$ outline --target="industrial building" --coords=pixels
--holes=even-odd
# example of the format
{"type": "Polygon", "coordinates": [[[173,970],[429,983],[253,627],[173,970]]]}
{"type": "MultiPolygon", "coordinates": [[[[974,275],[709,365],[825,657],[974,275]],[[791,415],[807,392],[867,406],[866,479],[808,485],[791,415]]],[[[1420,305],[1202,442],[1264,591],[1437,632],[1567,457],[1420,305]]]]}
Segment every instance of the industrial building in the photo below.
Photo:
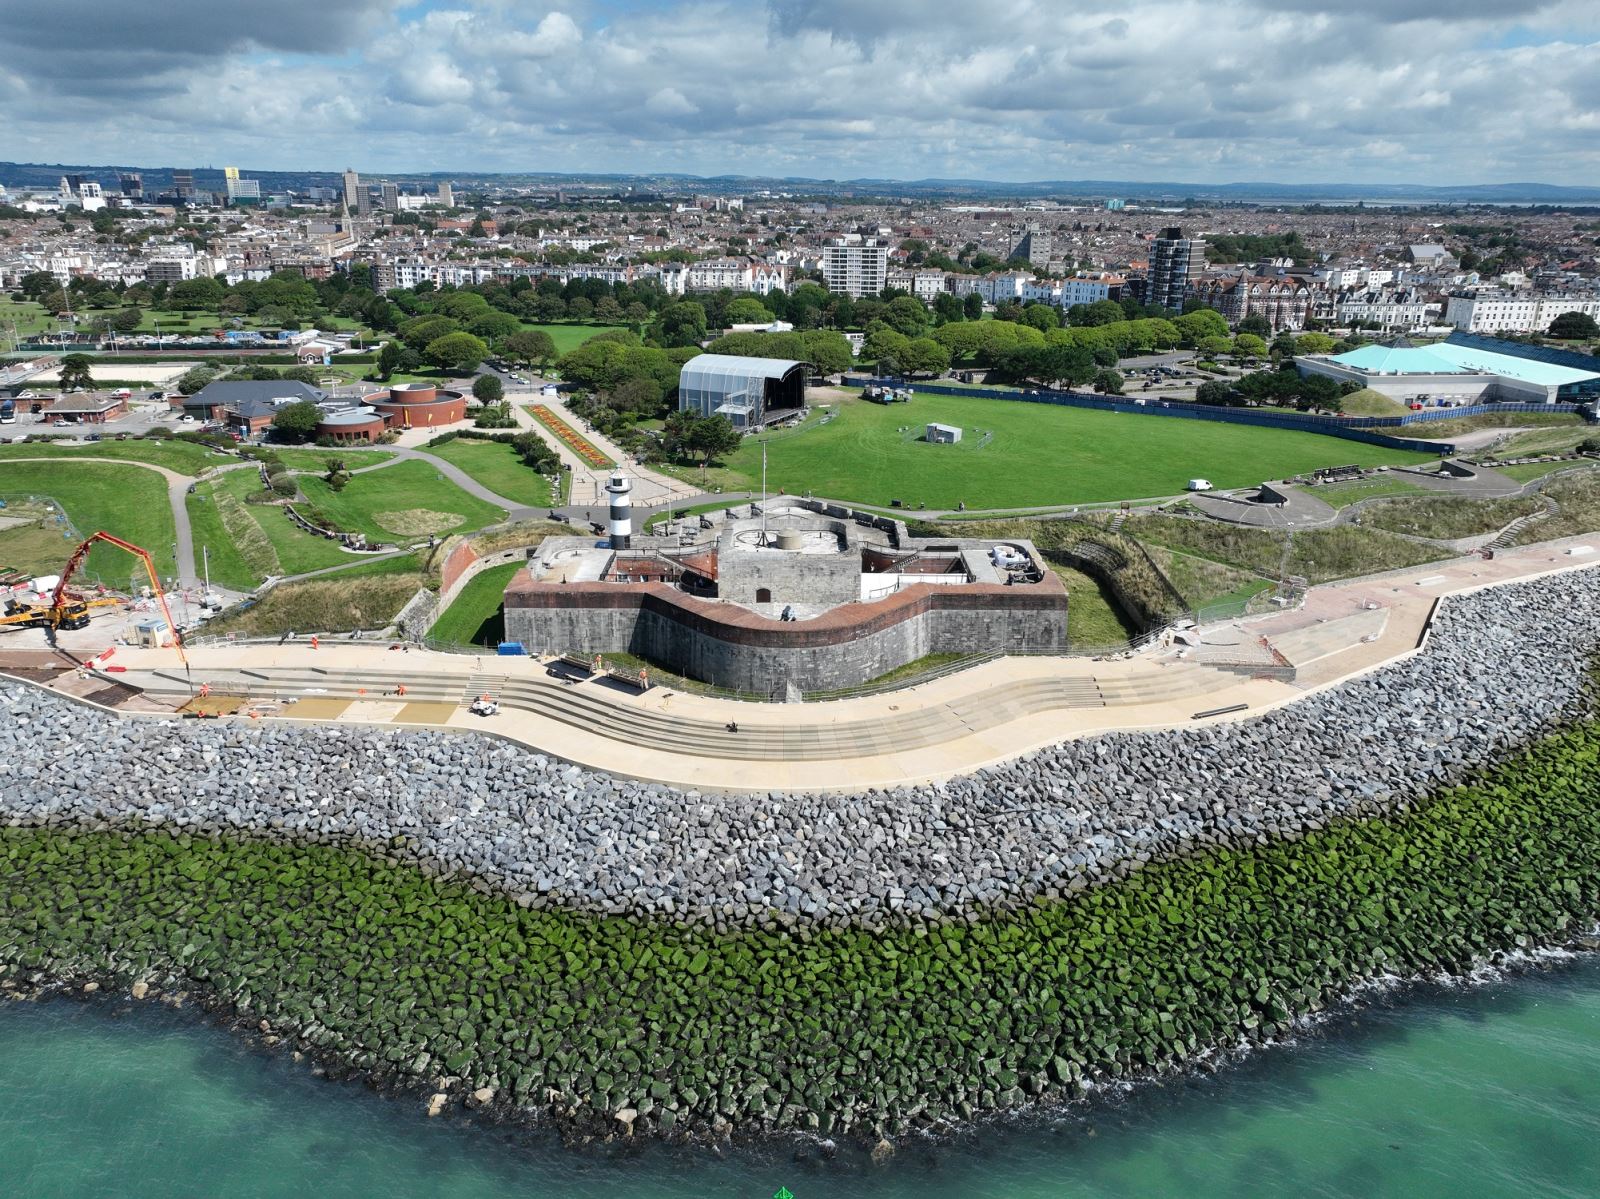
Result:
{"type": "Polygon", "coordinates": [[[701,354],[681,367],[679,387],[679,409],[705,417],[724,415],[739,429],[757,429],[775,416],[804,408],[807,365],[798,361],[727,355],[701,354]]]}

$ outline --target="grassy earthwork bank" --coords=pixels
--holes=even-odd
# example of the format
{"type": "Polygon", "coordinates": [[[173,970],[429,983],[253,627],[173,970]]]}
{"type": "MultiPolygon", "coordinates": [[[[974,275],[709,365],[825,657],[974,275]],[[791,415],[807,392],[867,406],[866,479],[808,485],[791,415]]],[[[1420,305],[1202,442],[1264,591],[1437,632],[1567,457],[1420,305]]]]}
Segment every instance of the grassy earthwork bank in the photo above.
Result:
{"type": "Polygon", "coordinates": [[[1168,1071],[1198,1054],[1285,1033],[1296,1016],[1329,1005],[1366,977],[1463,970],[1488,955],[1582,936],[1600,911],[1600,725],[1586,723],[1531,747],[1499,768],[1391,817],[1341,821],[1294,841],[1210,850],[1016,911],[882,930],[797,927],[717,934],[706,927],[534,907],[423,874],[395,846],[351,847],[15,827],[0,830],[0,960],[11,972],[201,988],[245,1020],[300,1031],[315,1050],[397,1081],[495,1088],[502,1101],[579,1131],[617,1131],[616,1112],[632,1108],[637,1131],[808,1129],[873,1135],[1080,1094],[1084,1080],[1168,1071]]]}
{"type": "MultiPolygon", "coordinates": [[[[48,497],[59,505],[82,537],[103,529],[148,550],[163,578],[176,573],[173,545],[175,530],[164,477],[137,465],[109,463],[78,463],[70,471],[53,462],[10,462],[0,465],[0,497],[9,501],[28,496],[48,497]]],[[[137,571],[143,584],[143,572],[136,560],[118,549],[97,545],[85,566],[86,573],[123,586],[137,571]]],[[[9,535],[30,536],[14,530],[0,530],[0,565],[14,565],[7,553],[9,535]]],[[[48,568],[59,572],[73,545],[63,538],[58,559],[48,568]]]]}
{"type": "Polygon", "coordinates": [[[428,637],[451,644],[491,646],[503,639],[504,625],[502,605],[505,588],[524,564],[520,561],[488,568],[469,580],[453,602],[438,617],[429,631],[428,637]]]}
{"type": "MultiPolygon", "coordinates": [[[[1220,488],[1244,487],[1326,466],[1404,464],[1427,461],[1429,455],[1384,449],[1321,434],[1141,414],[1136,415],[1022,402],[919,394],[908,404],[844,403],[833,421],[768,443],[768,487],[887,507],[891,499],[930,509],[1000,509],[1086,503],[1179,494],[1192,477],[1207,477],[1220,488]],[[921,439],[929,421],[963,427],[963,441],[954,445],[932,445],[921,439]]],[[[728,489],[761,487],[761,443],[748,439],[711,481],[728,489]]]]}
{"type": "Polygon", "coordinates": [[[70,442],[66,440],[45,440],[0,446],[0,464],[8,460],[49,458],[90,460],[105,459],[146,463],[191,476],[199,476],[205,469],[239,462],[236,456],[216,453],[196,443],[167,438],[155,439],[103,440],[99,442],[70,442]]]}
{"type": "Polygon", "coordinates": [[[290,631],[331,633],[385,628],[426,581],[413,554],[402,554],[359,564],[331,576],[278,585],[244,610],[233,610],[205,624],[204,636],[232,633],[242,637],[280,636],[290,631]]]}

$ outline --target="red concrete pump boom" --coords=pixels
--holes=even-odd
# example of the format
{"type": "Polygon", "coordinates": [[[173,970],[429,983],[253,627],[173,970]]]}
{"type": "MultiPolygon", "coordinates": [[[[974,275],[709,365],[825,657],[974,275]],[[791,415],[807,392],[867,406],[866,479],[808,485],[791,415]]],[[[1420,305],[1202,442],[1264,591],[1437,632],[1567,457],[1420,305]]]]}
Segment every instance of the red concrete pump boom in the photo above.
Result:
{"type": "Polygon", "coordinates": [[[68,561],[52,594],[50,606],[53,611],[59,611],[67,601],[70,580],[80,567],[96,542],[106,542],[134,555],[143,563],[162,614],[172,634],[175,648],[187,668],[188,662],[184,652],[181,633],[173,620],[151,556],[146,550],[104,531],[97,531],[77,546],[68,561]]]}

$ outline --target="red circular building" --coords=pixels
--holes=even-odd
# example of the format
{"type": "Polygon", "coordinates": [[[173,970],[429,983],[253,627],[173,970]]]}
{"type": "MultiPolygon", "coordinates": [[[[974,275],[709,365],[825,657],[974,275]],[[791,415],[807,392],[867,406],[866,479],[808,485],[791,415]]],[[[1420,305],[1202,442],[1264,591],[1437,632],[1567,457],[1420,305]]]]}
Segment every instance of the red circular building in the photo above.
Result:
{"type": "Polygon", "coordinates": [[[405,383],[392,386],[385,398],[376,392],[366,400],[384,419],[389,428],[403,429],[417,427],[443,427],[465,419],[467,398],[464,392],[442,389],[427,383],[405,383]]]}

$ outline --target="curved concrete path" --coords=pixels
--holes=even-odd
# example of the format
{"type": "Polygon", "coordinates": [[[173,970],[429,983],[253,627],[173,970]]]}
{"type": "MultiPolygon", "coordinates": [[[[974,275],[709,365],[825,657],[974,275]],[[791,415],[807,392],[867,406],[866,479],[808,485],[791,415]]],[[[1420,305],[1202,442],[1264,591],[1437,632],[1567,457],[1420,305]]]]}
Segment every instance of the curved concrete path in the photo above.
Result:
{"type": "MultiPolygon", "coordinates": [[[[267,715],[329,723],[421,726],[490,733],[582,765],[699,790],[857,790],[935,781],[971,772],[1074,737],[1113,730],[1190,726],[1212,709],[1240,707],[1203,720],[1245,719],[1418,652],[1435,603],[1442,596],[1598,564],[1599,534],[1501,552],[1490,562],[1473,556],[1405,572],[1313,588],[1300,610],[1207,627],[1204,638],[1217,644],[1260,639],[1299,670],[1293,681],[1219,671],[1172,648],[1119,659],[1005,658],[903,690],[806,706],[755,704],[656,689],[642,695],[598,680],[567,685],[549,679],[540,660],[441,654],[330,640],[314,651],[304,644],[195,646],[189,653],[194,679],[263,699],[267,715]],[[483,692],[502,697],[502,714],[487,720],[470,715],[463,704],[483,692]],[[406,697],[389,694],[406,684],[406,697]]],[[[175,667],[170,650],[119,648],[115,662],[128,670],[103,679],[146,685],[173,698],[187,697],[189,683],[175,667]]]]}

